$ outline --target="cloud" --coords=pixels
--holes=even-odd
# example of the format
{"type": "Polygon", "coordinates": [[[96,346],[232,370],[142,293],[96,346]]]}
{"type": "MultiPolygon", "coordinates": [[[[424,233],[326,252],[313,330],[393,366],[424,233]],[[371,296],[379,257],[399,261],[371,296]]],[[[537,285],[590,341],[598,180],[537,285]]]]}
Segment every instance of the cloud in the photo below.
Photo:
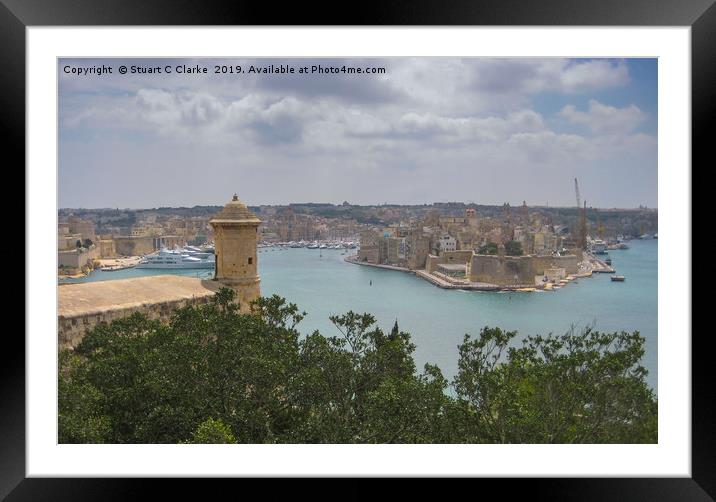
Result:
{"type": "Polygon", "coordinates": [[[558,114],[570,123],[575,124],[585,125],[595,133],[600,134],[624,134],[632,132],[638,128],[647,118],[645,113],[633,104],[627,107],[622,108],[606,105],[593,99],[589,101],[589,108],[587,112],[579,111],[572,105],[565,106],[558,114]]]}
{"type": "Polygon", "coordinates": [[[474,67],[472,85],[479,90],[497,94],[531,95],[542,92],[578,93],[624,86],[629,82],[628,66],[622,61],[593,60],[533,59],[519,60],[507,59],[482,60],[474,67]]]}
{"type": "MultiPolygon", "coordinates": [[[[319,75],[310,77],[280,75],[238,76],[111,76],[101,79],[60,77],[60,162],[62,199],[83,198],[82,206],[93,206],[86,198],[114,200],[110,205],[127,205],[116,197],[136,198],[135,207],[158,204],[151,198],[160,192],[182,204],[223,201],[225,186],[237,183],[251,188],[247,198],[253,203],[277,203],[305,200],[372,202],[427,202],[444,198],[493,202],[491,196],[524,198],[524,192],[535,191],[557,201],[556,186],[580,172],[580,182],[586,170],[604,175],[620,162],[655,174],[656,138],[639,129],[654,118],[634,105],[621,108],[609,104],[602,93],[583,110],[571,105],[560,108],[578,95],[612,89],[608,95],[630,88],[631,78],[625,61],[605,60],[432,58],[394,58],[370,60],[331,60],[331,64],[386,66],[386,76],[319,75]],[[125,169],[129,180],[141,177],[148,185],[142,192],[106,181],[118,179],[112,169],[125,169]],[[199,169],[222,183],[185,186],[185,181],[199,169]],[[74,192],[72,177],[97,180],[94,191],[74,192]],[[96,165],[97,152],[104,152],[113,162],[96,165]]],[[[216,60],[216,64],[310,64],[300,60],[216,60]]],[[[166,65],[168,60],[144,61],[148,64],[166,65]]],[[[115,65],[137,63],[113,60],[115,65]]]]}

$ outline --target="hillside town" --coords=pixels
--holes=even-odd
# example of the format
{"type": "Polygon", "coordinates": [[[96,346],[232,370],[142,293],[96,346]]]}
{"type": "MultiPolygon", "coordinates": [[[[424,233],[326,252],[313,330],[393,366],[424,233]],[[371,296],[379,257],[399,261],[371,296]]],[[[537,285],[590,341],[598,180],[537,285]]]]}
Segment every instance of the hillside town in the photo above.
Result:
{"type": "MultiPolygon", "coordinates": [[[[359,206],[345,202],[337,205],[315,203],[251,207],[261,221],[258,240],[260,246],[359,249],[345,259],[353,263],[396,268],[411,271],[439,286],[469,289],[528,288],[558,288],[566,281],[594,272],[614,270],[597,256],[604,251],[627,246],[625,240],[657,237],[657,210],[648,208],[628,209],[563,208],[529,207],[525,202],[514,208],[507,203],[500,206],[454,203],[409,206],[391,205],[359,206]]],[[[211,251],[213,236],[209,220],[220,210],[220,206],[197,206],[192,208],[118,209],[62,209],[59,213],[58,236],[58,274],[62,277],[82,276],[94,269],[115,270],[136,266],[143,257],[161,250],[197,246],[211,251]]]]}

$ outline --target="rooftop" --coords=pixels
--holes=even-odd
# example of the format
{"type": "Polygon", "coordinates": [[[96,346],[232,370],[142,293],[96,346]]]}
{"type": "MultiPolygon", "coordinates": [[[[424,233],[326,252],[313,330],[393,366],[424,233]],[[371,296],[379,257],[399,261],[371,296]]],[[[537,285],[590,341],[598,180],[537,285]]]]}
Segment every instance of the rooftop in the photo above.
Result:
{"type": "Polygon", "coordinates": [[[223,209],[210,220],[210,223],[260,223],[259,218],[251,212],[245,204],[239,200],[238,196],[235,194],[230,202],[225,205],[223,209]]]}
{"type": "Polygon", "coordinates": [[[72,317],[118,309],[137,307],[144,305],[191,299],[213,295],[219,286],[213,281],[183,276],[169,275],[154,276],[70,284],[63,284],[58,287],[58,316],[72,317]]]}

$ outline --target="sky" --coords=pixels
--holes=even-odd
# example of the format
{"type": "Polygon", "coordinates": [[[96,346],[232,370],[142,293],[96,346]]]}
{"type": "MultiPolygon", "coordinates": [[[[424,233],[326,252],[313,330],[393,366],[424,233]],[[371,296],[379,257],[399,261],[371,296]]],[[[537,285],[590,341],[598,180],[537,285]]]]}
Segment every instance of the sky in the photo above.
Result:
{"type": "Polygon", "coordinates": [[[574,177],[578,178],[581,196],[590,207],[657,207],[657,59],[567,59],[421,58],[375,59],[59,59],[59,207],[70,208],[142,208],[225,204],[235,192],[249,205],[315,202],[366,204],[425,204],[454,201],[483,204],[575,206],[574,177]],[[386,68],[381,74],[298,73],[301,67],[386,68]],[[296,74],[248,73],[249,67],[292,66],[296,74]],[[163,69],[161,74],[118,73],[121,65],[163,69]],[[207,74],[176,73],[179,65],[207,67],[207,74]],[[104,65],[113,69],[111,74],[71,73],[104,65]],[[241,67],[242,73],[214,74],[214,66],[241,67]]]}

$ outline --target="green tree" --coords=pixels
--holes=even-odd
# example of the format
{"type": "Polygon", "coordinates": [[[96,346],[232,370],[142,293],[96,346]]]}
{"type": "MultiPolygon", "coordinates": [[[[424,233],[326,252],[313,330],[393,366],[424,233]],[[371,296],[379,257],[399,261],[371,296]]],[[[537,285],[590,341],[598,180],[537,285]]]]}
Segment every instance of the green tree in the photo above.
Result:
{"type": "Polygon", "coordinates": [[[519,256],[523,255],[523,250],[521,242],[512,240],[505,243],[505,254],[509,256],[519,256]]]}
{"type": "Polygon", "coordinates": [[[59,353],[59,363],[61,370],[58,376],[58,443],[101,443],[110,442],[111,423],[109,417],[105,415],[102,405],[103,397],[99,389],[95,387],[85,380],[84,367],[80,358],[66,349],[59,353]]]}
{"type": "Polygon", "coordinates": [[[390,339],[393,340],[400,336],[400,332],[398,324],[397,320],[397,318],[396,320],[389,336],[390,339]]]}
{"type": "Polygon", "coordinates": [[[656,398],[645,382],[646,370],[638,363],[644,352],[644,338],[637,333],[602,333],[587,329],[580,333],[571,332],[562,336],[530,336],[524,339],[521,347],[509,346],[517,332],[505,332],[497,328],[484,328],[477,339],[466,336],[460,348],[459,370],[454,385],[462,410],[460,423],[461,433],[469,442],[490,443],[656,443],[656,398]]]}
{"type": "Polygon", "coordinates": [[[212,418],[208,418],[208,419],[199,424],[190,441],[190,443],[199,444],[236,444],[236,440],[229,427],[220,420],[215,420],[212,418]]]}
{"type": "Polygon", "coordinates": [[[488,242],[482,246],[478,249],[477,254],[488,255],[494,255],[498,254],[498,248],[497,244],[492,242],[488,242]]]}

